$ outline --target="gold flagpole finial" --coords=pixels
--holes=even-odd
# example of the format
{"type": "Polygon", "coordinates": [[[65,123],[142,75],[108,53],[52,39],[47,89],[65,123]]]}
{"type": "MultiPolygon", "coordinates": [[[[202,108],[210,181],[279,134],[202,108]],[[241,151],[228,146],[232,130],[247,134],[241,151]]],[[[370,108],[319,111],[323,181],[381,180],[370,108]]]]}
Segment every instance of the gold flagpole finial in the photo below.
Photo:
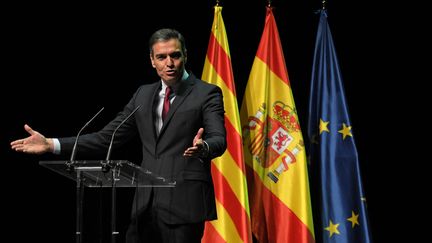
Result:
{"type": "Polygon", "coordinates": [[[322,0],[322,9],[325,10],[326,8],[326,2],[327,4],[326,0],[322,0]]]}
{"type": "Polygon", "coordinates": [[[266,6],[271,7],[272,7],[272,0],[268,0],[268,5],[266,6]]]}

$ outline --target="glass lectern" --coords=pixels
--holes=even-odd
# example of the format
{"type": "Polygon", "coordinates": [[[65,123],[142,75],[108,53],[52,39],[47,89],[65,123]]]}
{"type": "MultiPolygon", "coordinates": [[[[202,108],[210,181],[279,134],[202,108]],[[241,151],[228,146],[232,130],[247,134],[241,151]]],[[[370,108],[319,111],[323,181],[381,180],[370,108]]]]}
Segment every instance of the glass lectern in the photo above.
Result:
{"type": "Polygon", "coordinates": [[[112,188],[111,195],[111,243],[115,243],[116,237],[119,233],[116,229],[116,187],[174,187],[176,182],[154,174],[154,173],[126,160],[82,160],[80,161],[39,161],[40,165],[75,181],[76,181],[76,243],[82,243],[82,222],[83,218],[82,214],[83,198],[83,193],[84,187],[108,187],[112,188]]]}

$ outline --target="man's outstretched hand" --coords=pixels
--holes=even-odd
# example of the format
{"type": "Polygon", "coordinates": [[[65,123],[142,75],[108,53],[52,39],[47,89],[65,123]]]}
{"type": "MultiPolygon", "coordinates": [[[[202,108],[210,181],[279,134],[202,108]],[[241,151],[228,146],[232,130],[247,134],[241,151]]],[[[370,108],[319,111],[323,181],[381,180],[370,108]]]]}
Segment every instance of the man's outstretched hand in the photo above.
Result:
{"type": "Polygon", "coordinates": [[[53,144],[52,139],[45,138],[45,136],[34,130],[29,126],[26,123],[23,128],[31,135],[26,138],[16,140],[11,142],[10,144],[12,149],[18,152],[20,152],[32,154],[42,154],[48,152],[52,152],[54,148],[53,144]]]}

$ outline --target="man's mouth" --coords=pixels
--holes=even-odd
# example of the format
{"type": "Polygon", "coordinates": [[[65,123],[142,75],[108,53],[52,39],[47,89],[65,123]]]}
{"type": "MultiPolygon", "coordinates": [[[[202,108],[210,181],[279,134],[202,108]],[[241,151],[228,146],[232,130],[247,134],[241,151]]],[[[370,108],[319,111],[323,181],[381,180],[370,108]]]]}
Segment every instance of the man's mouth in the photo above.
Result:
{"type": "Polygon", "coordinates": [[[166,71],[167,74],[171,76],[171,75],[175,75],[176,71],[174,70],[170,70],[166,71]]]}

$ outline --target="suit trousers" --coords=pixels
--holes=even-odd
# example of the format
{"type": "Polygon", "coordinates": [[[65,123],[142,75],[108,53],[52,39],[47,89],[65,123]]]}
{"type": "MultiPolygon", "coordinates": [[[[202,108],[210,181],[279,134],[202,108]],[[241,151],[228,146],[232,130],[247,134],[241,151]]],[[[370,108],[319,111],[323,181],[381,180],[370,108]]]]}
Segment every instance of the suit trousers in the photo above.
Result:
{"type": "Polygon", "coordinates": [[[153,191],[150,199],[150,203],[145,211],[132,218],[131,223],[128,228],[126,235],[126,243],[200,243],[204,230],[204,222],[181,224],[168,224],[162,221],[158,216],[158,212],[153,206],[153,191]]]}

